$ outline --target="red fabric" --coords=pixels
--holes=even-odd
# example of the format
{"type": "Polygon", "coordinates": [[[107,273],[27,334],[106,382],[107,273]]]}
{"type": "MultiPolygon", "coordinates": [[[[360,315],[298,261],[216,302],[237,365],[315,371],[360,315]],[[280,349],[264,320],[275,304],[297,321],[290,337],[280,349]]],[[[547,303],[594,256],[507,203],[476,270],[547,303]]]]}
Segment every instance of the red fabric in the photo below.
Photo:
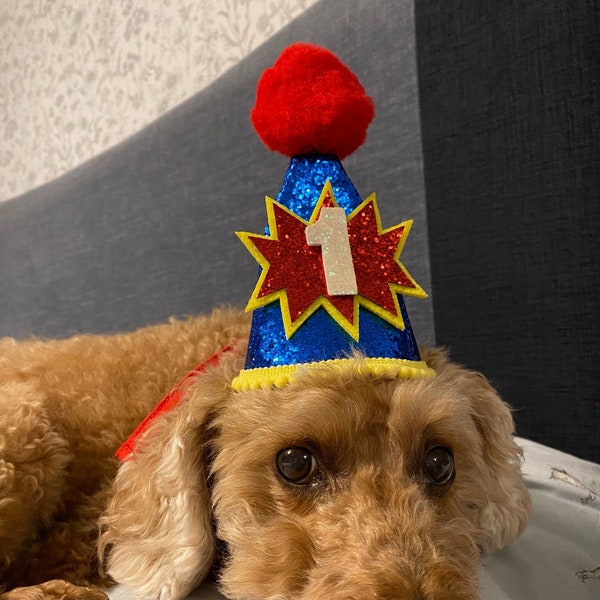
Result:
{"type": "Polygon", "coordinates": [[[115,454],[121,461],[125,460],[133,452],[137,440],[142,434],[159,415],[172,409],[178,404],[181,399],[184,388],[190,385],[196,377],[209,367],[217,364],[222,354],[233,350],[234,342],[219,350],[206,360],[201,363],[180,381],[176,385],[155,407],[121,446],[115,454]]]}
{"type": "Polygon", "coordinates": [[[310,153],[333,154],[342,159],[354,151],[364,142],[367,129],[374,115],[373,101],[366,93],[355,74],[330,51],[319,46],[303,43],[298,43],[285,48],[271,69],[265,70],[258,83],[255,105],[251,112],[251,120],[258,134],[268,148],[289,156],[310,153]]]}

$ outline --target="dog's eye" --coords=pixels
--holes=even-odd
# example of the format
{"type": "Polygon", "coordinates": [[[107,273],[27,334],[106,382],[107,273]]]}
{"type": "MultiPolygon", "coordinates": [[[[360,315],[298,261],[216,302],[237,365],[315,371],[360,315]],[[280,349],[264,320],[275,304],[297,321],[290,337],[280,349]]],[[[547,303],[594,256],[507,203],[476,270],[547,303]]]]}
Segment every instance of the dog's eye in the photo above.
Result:
{"type": "Polygon", "coordinates": [[[289,482],[299,485],[311,484],[318,472],[318,465],[316,460],[312,453],[305,448],[299,447],[291,447],[280,451],[276,457],[276,465],[279,472],[283,478],[289,482]]]}
{"type": "Polygon", "coordinates": [[[450,482],[454,475],[454,464],[453,455],[451,450],[442,446],[436,446],[428,451],[425,457],[423,465],[423,473],[427,480],[432,483],[439,486],[444,485],[450,482]]]}

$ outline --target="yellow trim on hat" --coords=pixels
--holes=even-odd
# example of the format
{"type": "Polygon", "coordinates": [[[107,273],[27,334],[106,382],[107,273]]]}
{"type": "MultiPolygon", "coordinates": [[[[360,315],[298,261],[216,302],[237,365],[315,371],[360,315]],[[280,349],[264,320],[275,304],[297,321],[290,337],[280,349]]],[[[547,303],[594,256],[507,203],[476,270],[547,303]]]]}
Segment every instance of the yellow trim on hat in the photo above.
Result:
{"type": "Polygon", "coordinates": [[[337,367],[352,364],[356,369],[356,374],[381,378],[401,378],[408,379],[422,377],[434,377],[437,373],[423,361],[413,361],[405,359],[385,358],[377,357],[373,358],[350,358],[334,359],[289,365],[283,365],[242,370],[238,376],[232,380],[232,388],[236,391],[250,390],[271,387],[280,388],[293,381],[297,370],[307,368],[321,368],[325,365],[337,367]]]}

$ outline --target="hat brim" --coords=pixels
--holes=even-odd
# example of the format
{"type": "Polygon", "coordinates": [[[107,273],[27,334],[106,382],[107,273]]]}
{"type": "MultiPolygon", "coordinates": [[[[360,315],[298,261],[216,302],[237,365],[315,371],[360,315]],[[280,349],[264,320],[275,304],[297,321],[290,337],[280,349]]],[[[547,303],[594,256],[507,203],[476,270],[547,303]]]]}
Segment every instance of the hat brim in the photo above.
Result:
{"type": "Polygon", "coordinates": [[[369,377],[386,379],[395,378],[409,379],[425,377],[429,378],[435,376],[436,372],[423,361],[414,361],[405,359],[360,357],[349,357],[315,362],[246,369],[242,370],[238,376],[233,379],[232,388],[236,391],[243,391],[271,387],[280,388],[293,381],[298,371],[304,369],[328,367],[341,368],[352,365],[357,374],[369,377]]]}

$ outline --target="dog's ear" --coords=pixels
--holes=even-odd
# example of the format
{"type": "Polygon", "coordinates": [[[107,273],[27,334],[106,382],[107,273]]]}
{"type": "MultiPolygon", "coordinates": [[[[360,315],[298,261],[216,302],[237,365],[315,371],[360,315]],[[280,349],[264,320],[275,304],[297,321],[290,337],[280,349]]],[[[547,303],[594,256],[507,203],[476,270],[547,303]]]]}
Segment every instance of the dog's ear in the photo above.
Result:
{"type": "Polygon", "coordinates": [[[122,463],[115,479],[106,511],[100,520],[99,554],[106,571],[116,582],[126,584],[136,595],[150,599],[176,600],[185,596],[206,576],[212,565],[215,552],[215,542],[211,520],[211,502],[206,477],[207,430],[214,415],[226,405],[231,393],[229,383],[239,370],[239,358],[232,354],[221,359],[219,366],[201,374],[185,392],[179,405],[169,412],[160,415],[137,442],[135,452],[122,463]]]}
{"type": "Polygon", "coordinates": [[[483,492],[482,498],[475,508],[475,522],[480,534],[479,544],[486,552],[500,548],[512,542],[524,528],[531,509],[531,500],[521,472],[522,450],[514,441],[514,423],[511,410],[484,376],[479,373],[463,368],[449,361],[446,351],[439,349],[425,351],[424,358],[430,366],[436,370],[438,377],[459,389],[469,399],[471,416],[482,440],[482,457],[472,457],[478,465],[477,476],[482,479],[477,483],[477,488],[483,492]]]}

